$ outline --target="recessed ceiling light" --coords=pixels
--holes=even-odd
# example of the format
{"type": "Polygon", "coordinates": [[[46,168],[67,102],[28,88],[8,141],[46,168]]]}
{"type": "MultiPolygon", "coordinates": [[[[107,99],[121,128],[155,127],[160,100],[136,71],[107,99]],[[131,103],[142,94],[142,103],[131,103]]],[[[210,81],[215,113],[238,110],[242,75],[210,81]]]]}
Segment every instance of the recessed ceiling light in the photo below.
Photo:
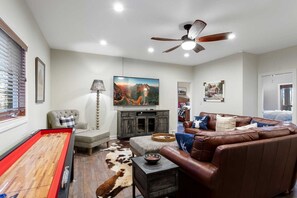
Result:
{"type": "Polygon", "coordinates": [[[124,9],[124,7],[122,3],[118,2],[114,3],[114,6],[113,7],[116,12],[122,12],[124,9]]]}
{"type": "Polygon", "coordinates": [[[105,40],[101,40],[100,43],[100,45],[104,45],[103,46],[107,45],[107,42],[105,40]]]}
{"type": "Polygon", "coordinates": [[[230,33],[228,36],[229,41],[230,40],[235,38],[237,36],[233,33],[230,33]]]}
{"type": "Polygon", "coordinates": [[[150,47],[149,46],[148,51],[149,53],[153,53],[154,52],[154,48],[150,47]]]}
{"type": "Polygon", "coordinates": [[[184,57],[188,58],[186,57],[189,57],[189,53],[186,53],[185,52],[184,57]]]}

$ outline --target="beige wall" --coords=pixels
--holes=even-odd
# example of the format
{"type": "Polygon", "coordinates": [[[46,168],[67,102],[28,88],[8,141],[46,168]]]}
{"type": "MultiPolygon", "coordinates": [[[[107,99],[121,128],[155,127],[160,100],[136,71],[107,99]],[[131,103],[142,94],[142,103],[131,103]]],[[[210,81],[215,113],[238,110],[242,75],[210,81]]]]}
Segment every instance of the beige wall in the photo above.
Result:
{"type": "Polygon", "coordinates": [[[29,135],[31,132],[41,128],[46,128],[46,114],[50,108],[50,51],[47,42],[46,42],[25,2],[26,1],[14,0],[2,0],[0,8],[1,17],[10,27],[28,46],[28,51],[26,55],[26,76],[27,80],[26,85],[26,100],[27,114],[26,119],[10,122],[0,122],[0,137],[1,143],[0,150],[0,154],[2,153],[18,142],[23,138],[29,135]],[[46,65],[46,80],[45,84],[46,88],[45,98],[45,102],[41,104],[35,104],[35,57],[40,57],[46,65]],[[17,127],[15,123],[19,123],[17,127]]]}
{"type": "Polygon", "coordinates": [[[261,82],[261,75],[266,74],[273,74],[291,72],[293,73],[293,88],[294,92],[293,111],[293,122],[296,123],[296,111],[297,109],[295,104],[297,104],[296,95],[296,80],[297,58],[297,46],[287,48],[267,53],[263,54],[258,57],[258,73],[259,77],[258,82],[258,96],[259,94],[258,101],[258,114],[262,116],[263,104],[262,106],[263,97],[261,87],[262,87],[261,82]]]}
{"type": "Polygon", "coordinates": [[[78,109],[81,114],[81,121],[85,121],[89,123],[91,127],[95,127],[96,94],[90,92],[91,85],[94,79],[100,79],[104,81],[106,90],[101,94],[100,101],[100,120],[101,128],[110,130],[113,137],[116,137],[116,127],[117,123],[116,116],[117,109],[166,109],[170,110],[170,130],[176,130],[177,120],[177,81],[192,81],[192,68],[179,65],[161,63],[124,58],[108,56],[74,52],[58,50],[51,50],[51,71],[52,79],[51,83],[52,91],[52,109],[78,109]],[[113,107],[113,76],[120,75],[136,77],[156,78],[160,79],[160,91],[159,106],[143,107],[113,107]]]}
{"type": "Polygon", "coordinates": [[[258,114],[258,85],[258,68],[257,55],[247,53],[243,53],[243,105],[243,115],[257,116],[258,114]]]}
{"type": "Polygon", "coordinates": [[[193,97],[193,115],[198,115],[201,111],[212,112],[224,113],[239,114],[239,115],[243,114],[243,54],[236,54],[227,57],[196,66],[195,66],[194,70],[193,97]],[[203,82],[221,81],[219,80],[225,80],[225,102],[203,102],[204,89],[203,82]]]}

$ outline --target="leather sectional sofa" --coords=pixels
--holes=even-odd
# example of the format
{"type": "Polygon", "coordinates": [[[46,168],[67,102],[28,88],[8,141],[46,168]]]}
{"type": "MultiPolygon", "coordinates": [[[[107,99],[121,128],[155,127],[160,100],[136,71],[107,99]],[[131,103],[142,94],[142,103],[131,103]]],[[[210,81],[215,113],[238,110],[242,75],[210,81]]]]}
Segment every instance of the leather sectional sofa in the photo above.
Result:
{"type": "Polygon", "coordinates": [[[221,115],[223,117],[229,117],[236,116],[236,127],[239,127],[244,126],[250,124],[252,120],[256,121],[257,122],[266,123],[270,125],[280,126],[284,124],[283,123],[282,121],[272,120],[256,117],[244,116],[240,116],[231,114],[213,113],[202,112],[201,111],[200,116],[209,116],[208,126],[208,130],[204,130],[195,128],[192,128],[193,121],[185,121],[183,124],[186,133],[188,133],[195,134],[201,132],[211,131],[215,131],[216,127],[216,117],[217,115],[221,115]]]}
{"type": "MultiPolygon", "coordinates": [[[[179,190],[178,197],[196,198],[197,197],[207,198],[211,197],[228,198],[265,198],[273,197],[281,193],[288,193],[294,187],[296,179],[297,162],[297,127],[293,124],[285,125],[281,122],[259,118],[254,118],[246,116],[238,116],[237,126],[249,124],[252,119],[276,125],[274,126],[254,128],[242,131],[229,131],[225,132],[205,131],[196,131],[188,130],[187,132],[196,134],[192,149],[190,153],[168,146],[162,148],[160,153],[164,156],[180,166],[179,183],[179,190]]],[[[209,126],[214,125],[210,129],[215,128],[215,120],[209,119],[209,126]]],[[[208,115],[214,118],[216,114],[202,112],[200,115],[208,115]]],[[[223,116],[230,116],[228,113],[223,116]]]]}

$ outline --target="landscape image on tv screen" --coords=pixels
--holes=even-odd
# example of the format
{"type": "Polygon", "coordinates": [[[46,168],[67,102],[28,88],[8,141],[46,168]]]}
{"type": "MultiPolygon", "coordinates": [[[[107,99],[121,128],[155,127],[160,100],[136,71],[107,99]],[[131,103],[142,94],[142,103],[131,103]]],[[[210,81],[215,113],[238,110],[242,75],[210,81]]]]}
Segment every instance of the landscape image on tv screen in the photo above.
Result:
{"type": "Polygon", "coordinates": [[[114,76],[114,105],[117,106],[142,106],[159,105],[159,79],[145,78],[128,77],[122,76],[114,76]]]}

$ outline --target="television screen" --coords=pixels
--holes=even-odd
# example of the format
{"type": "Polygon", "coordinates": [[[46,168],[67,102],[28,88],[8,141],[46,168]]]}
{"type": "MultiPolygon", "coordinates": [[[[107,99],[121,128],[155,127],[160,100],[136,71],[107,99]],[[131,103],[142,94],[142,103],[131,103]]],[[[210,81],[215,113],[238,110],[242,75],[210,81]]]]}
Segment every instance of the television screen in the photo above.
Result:
{"type": "Polygon", "coordinates": [[[113,83],[114,81],[114,105],[117,106],[140,106],[159,105],[159,79],[145,78],[128,77],[122,76],[114,76],[113,83]]]}

